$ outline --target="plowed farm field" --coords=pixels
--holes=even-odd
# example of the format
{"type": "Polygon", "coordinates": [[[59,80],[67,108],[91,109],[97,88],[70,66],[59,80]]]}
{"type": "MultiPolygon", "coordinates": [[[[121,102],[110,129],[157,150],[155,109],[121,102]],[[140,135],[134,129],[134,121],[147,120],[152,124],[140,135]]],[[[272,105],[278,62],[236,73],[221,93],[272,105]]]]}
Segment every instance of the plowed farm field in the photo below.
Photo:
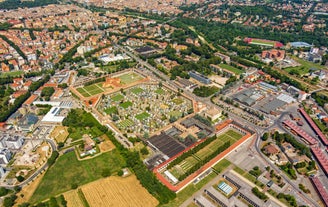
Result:
{"type": "Polygon", "coordinates": [[[112,176],[108,178],[99,180],[88,184],[81,187],[83,193],[87,201],[91,207],[114,207],[118,206],[123,207],[130,207],[132,203],[134,207],[140,206],[141,207],[156,207],[159,203],[153,196],[148,193],[146,189],[142,187],[138,180],[136,179],[135,174],[124,178],[112,176]]]}

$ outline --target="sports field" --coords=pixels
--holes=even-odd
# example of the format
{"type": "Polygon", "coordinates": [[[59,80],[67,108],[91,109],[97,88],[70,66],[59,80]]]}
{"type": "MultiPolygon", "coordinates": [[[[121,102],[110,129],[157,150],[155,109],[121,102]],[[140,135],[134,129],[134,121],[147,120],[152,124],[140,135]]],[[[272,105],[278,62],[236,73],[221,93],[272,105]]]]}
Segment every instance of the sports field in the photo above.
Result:
{"type": "Polygon", "coordinates": [[[241,138],[242,138],[243,135],[233,130],[228,130],[228,131],[218,136],[214,141],[207,145],[202,148],[202,149],[191,155],[181,162],[170,169],[169,171],[177,178],[185,173],[191,168],[195,166],[198,163],[213,153],[226,143],[228,141],[230,141],[230,145],[234,143],[241,138]]]}
{"type": "Polygon", "coordinates": [[[90,85],[79,88],[77,88],[77,91],[83,95],[84,97],[88,97],[99,94],[105,91],[104,90],[102,87],[102,83],[96,83],[91,85],[90,85]]]}
{"type": "Polygon", "coordinates": [[[137,81],[142,80],[143,78],[142,76],[138,74],[133,72],[129,72],[129,73],[124,74],[117,77],[121,79],[121,83],[124,84],[130,84],[137,81]]]}
{"type": "Polygon", "coordinates": [[[221,63],[223,64],[219,64],[220,67],[224,69],[228,70],[236,74],[237,75],[239,75],[243,73],[244,71],[241,70],[232,66],[225,64],[221,63]]]}
{"type": "Polygon", "coordinates": [[[264,40],[256,39],[252,39],[251,44],[257,44],[262,45],[269,46],[273,47],[275,43],[273,42],[268,41],[264,40]]]}
{"type": "Polygon", "coordinates": [[[141,120],[148,119],[146,118],[150,117],[150,114],[146,113],[148,112],[144,112],[142,113],[141,113],[135,116],[136,119],[141,120]]]}

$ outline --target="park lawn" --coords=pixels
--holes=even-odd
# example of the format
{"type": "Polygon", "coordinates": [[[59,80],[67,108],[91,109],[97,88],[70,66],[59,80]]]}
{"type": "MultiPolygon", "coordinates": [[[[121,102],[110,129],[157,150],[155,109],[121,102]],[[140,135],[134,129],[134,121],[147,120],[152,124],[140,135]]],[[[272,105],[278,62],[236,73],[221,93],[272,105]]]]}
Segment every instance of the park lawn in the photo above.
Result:
{"type": "Polygon", "coordinates": [[[118,102],[124,99],[124,96],[121,94],[117,94],[113,96],[112,95],[111,99],[116,102],[118,102]]]}
{"type": "Polygon", "coordinates": [[[78,161],[76,157],[75,152],[70,152],[59,157],[55,164],[49,168],[32,197],[30,201],[31,203],[35,203],[67,191],[71,189],[73,183],[79,186],[93,181],[101,178],[103,170],[110,169],[111,173],[117,172],[126,164],[123,158],[115,148],[114,150],[104,153],[92,159],[82,161],[78,161]]]}
{"type": "Polygon", "coordinates": [[[220,67],[224,69],[228,70],[236,74],[237,75],[239,75],[243,73],[244,71],[241,70],[232,66],[225,64],[222,63],[218,65],[220,66],[220,67]]]}
{"type": "Polygon", "coordinates": [[[4,72],[0,73],[0,78],[11,77],[15,77],[20,76],[25,72],[21,71],[11,71],[9,72],[4,72]]]}
{"type": "Polygon", "coordinates": [[[101,86],[100,88],[97,84],[99,83],[94,83],[96,84],[89,85],[82,88],[89,93],[89,94],[94,95],[104,92],[104,90],[101,86]]]}
{"type": "Polygon", "coordinates": [[[139,120],[140,121],[148,118],[149,116],[150,118],[150,114],[146,113],[148,112],[145,112],[141,113],[135,116],[135,118],[139,120]]]}
{"type": "Polygon", "coordinates": [[[144,78],[136,73],[132,72],[129,73],[125,74],[124,74],[120,76],[117,76],[121,79],[121,83],[124,84],[129,84],[140,80],[144,78]]]}
{"type": "Polygon", "coordinates": [[[137,95],[138,94],[143,92],[144,90],[143,89],[139,87],[134,87],[136,88],[132,88],[131,91],[133,93],[137,95]]]}
{"type": "Polygon", "coordinates": [[[128,101],[126,102],[122,102],[124,103],[119,104],[119,106],[125,109],[126,109],[131,106],[132,106],[132,102],[128,101]]]}
{"type": "Polygon", "coordinates": [[[165,90],[161,89],[163,88],[159,88],[155,90],[155,93],[162,95],[165,93],[165,90]]]}
{"type": "MultiPolygon", "coordinates": [[[[174,207],[179,206],[190,197],[204,186],[213,179],[217,176],[217,174],[213,172],[211,173],[199,182],[196,184],[191,183],[185,188],[178,193],[175,199],[171,201],[167,204],[160,205],[160,207],[174,207]]],[[[227,167],[229,167],[231,163],[228,160],[224,159],[214,166],[220,169],[220,172],[224,171],[227,167]]]]}
{"type": "Polygon", "coordinates": [[[216,170],[216,171],[220,173],[221,172],[232,164],[231,163],[230,161],[226,159],[222,159],[221,161],[214,166],[212,168],[216,170]]]}
{"type": "Polygon", "coordinates": [[[104,112],[110,115],[113,114],[116,114],[118,111],[117,107],[115,106],[107,108],[103,111],[106,111],[104,112]]]}

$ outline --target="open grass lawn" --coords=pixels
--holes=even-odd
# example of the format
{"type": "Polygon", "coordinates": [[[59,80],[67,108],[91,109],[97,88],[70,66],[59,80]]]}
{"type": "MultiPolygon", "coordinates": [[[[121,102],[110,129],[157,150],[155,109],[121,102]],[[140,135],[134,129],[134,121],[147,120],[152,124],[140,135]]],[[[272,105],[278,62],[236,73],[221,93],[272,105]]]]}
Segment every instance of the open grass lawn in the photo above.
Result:
{"type": "Polygon", "coordinates": [[[89,93],[89,94],[94,95],[104,92],[104,89],[98,85],[96,85],[99,83],[94,84],[83,87],[83,89],[89,93]]]}
{"type": "Polygon", "coordinates": [[[228,70],[236,74],[237,75],[239,75],[243,73],[244,71],[241,70],[232,66],[225,64],[221,63],[223,64],[219,64],[220,67],[224,69],[228,70]]]}
{"type": "Polygon", "coordinates": [[[82,127],[71,127],[70,130],[72,132],[70,132],[68,137],[73,139],[71,140],[74,141],[81,139],[84,134],[91,134],[92,137],[98,137],[104,134],[104,133],[100,131],[97,127],[86,128],[82,127]]]}
{"type": "Polygon", "coordinates": [[[111,107],[107,108],[103,111],[105,111],[105,113],[110,114],[114,114],[118,112],[118,110],[116,106],[111,107]]]}
{"type": "Polygon", "coordinates": [[[124,84],[129,84],[140,80],[144,78],[143,77],[136,73],[132,72],[129,73],[125,74],[124,74],[120,76],[117,76],[121,79],[121,83],[124,84]]]}
{"type": "Polygon", "coordinates": [[[128,101],[126,102],[124,102],[120,104],[119,103],[120,107],[121,107],[125,109],[126,109],[131,106],[132,106],[132,102],[128,101]]]}
{"type": "Polygon", "coordinates": [[[132,88],[131,91],[133,93],[137,95],[138,94],[143,92],[144,90],[143,89],[139,87],[134,87],[136,88],[132,88]]]}
{"type": "Polygon", "coordinates": [[[82,95],[85,97],[88,97],[92,95],[90,94],[85,90],[83,89],[85,88],[77,88],[77,91],[82,95]]]}
{"type": "Polygon", "coordinates": [[[142,113],[141,113],[135,116],[136,119],[141,120],[148,119],[146,118],[150,117],[150,114],[146,113],[148,112],[144,112],[142,113]]]}
{"type": "Polygon", "coordinates": [[[295,57],[292,57],[294,60],[301,64],[301,66],[294,67],[290,67],[285,69],[288,73],[289,72],[293,70],[294,70],[298,71],[300,75],[303,75],[309,73],[310,69],[311,68],[324,69],[324,66],[323,66],[319,64],[313,63],[309,61],[304,60],[300,58],[298,58],[294,56],[295,57]]]}
{"type": "Polygon", "coordinates": [[[133,120],[127,119],[122,121],[117,125],[121,128],[126,128],[134,125],[134,122],[132,121],[133,120]]]}
{"type": "Polygon", "coordinates": [[[183,100],[179,98],[176,98],[171,101],[177,105],[179,105],[183,103],[183,100]]]}
{"type": "Polygon", "coordinates": [[[50,168],[49,168],[32,197],[30,201],[32,203],[38,202],[50,197],[57,195],[66,191],[70,190],[73,184],[82,185],[98,179],[102,177],[101,175],[104,169],[110,169],[111,173],[117,172],[125,165],[123,157],[119,153],[115,148],[114,150],[104,153],[92,159],[82,161],[78,161],[76,157],[75,152],[70,152],[59,157],[55,164],[50,168]]]}
{"type": "Polygon", "coordinates": [[[233,139],[238,140],[243,137],[243,135],[233,130],[230,130],[225,133],[225,134],[230,135],[228,136],[235,138],[233,139]]]}
{"type": "Polygon", "coordinates": [[[0,78],[9,77],[15,77],[20,76],[25,72],[21,71],[11,71],[9,72],[4,72],[0,73],[0,78]]]}
{"type": "Polygon", "coordinates": [[[118,102],[124,99],[124,96],[121,94],[117,94],[113,96],[112,95],[111,99],[116,102],[118,102]]]}
{"type": "Polygon", "coordinates": [[[161,95],[165,93],[165,90],[161,89],[163,88],[159,88],[155,90],[155,94],[156,93],[161,95]]]}
{"type": "MultiPolygon", "coordinates": [[[[168,203],[169,204],[159,205],[162,207],[174,207],[179,206],[196,192],[217,176],[218,175],[212,172],[213,173],[211,173],[195,185],[192,183],[178,193],[176,198],[168,203]]],[[[229,167],[231,163],[228,160],[224,159],[223,159],[216,165],[215,166],[215,167],[220,169],[220,172],[224,171],[227,167],[229,167]]]]}
{"type": "Polygon", "coordinates": [[[178,111],[172,111],[167,114],[170,116],[177,117],[181,117],[182,115],[182,113],[178,111]]]}

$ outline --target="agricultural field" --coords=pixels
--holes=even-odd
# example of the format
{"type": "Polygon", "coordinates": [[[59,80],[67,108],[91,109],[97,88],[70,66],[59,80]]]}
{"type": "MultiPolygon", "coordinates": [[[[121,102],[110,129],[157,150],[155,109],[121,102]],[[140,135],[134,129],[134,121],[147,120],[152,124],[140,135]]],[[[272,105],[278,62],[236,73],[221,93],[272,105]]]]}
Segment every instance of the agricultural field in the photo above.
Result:
{"type": "Polygon", "coordinates": [[[50,136],[53,140],[54,138],[57,143],[62,142],[64,143],[69,134],[67,130],[68,128],[69,127],[60,126],[56,126],[52,132],[51,132],[49,136],[50,136]]]}
{"type": "Polygon", "coordinates": [[[63,194],[65,199],[67,202],[67,206],[70,207],[84,207],[84,205],[79,196],[77,190],[72,190],[67,192],[66,192],[63,194]]]}
{"type": "Polygon", "coordinates": [[[170,169],[169,171],[177,178],[185,173],[190,169],[199,163],[199,161],[203,160],[210,155],[215,152],[218,148],[222,146],[229,140],[231,144],[234,143],[244,136],[242,135],[237,132],[233,130],[228,130],[228,131],[220,135],[212,142],[201,149],[195,153],[191,155],[181,162],[170,169]]]}
{"type": "Polygon", "coordinates": [[[180,96],[175,92],[165,87],[160,87],[159,85],[149,84],[140,84],[112,94],[105,95],[99,103],[98,106],[99,113],[110,115],[110,118],[119,129],[124,133],[130,133],[134,132],[136,134],[143,135],[146,133],[150,134],[168,125],[173,120],[172,118],[178,119],[185,116],[193,111],[192,108],[192,101],[182,96],[180,96]]]}
{"type": "Polygon", "coordinates": [[[135,176],[136,175],[131,175],[124,178],[113,176],[90,183],[81,187],[81,189],[87,201],[91,207],[106,207],[111,206],[130,207],[132,203],[134,206],[147,207],[151,207],[156,206],[159,204],[157,200],[149,194],[145,188],[143,188],[135,176]]]}
{"type": "Polygon", "coordinates": [[[112,174],[118,172],[125,164],[123,157],[119,153],[116,149],[110,151],[102,154],[91,159],[80,161],[78,160],[74,151],[64,154],[57,159],[56,163],[52,167],[48,169],[39,185],[30,200],[31,203],[36,203],[48,198],[70,190],[74,185],[79,186],[83,185],[96,180],[102,178],[103,171],[109,169],[112,174]],[[65,182],[61,181],[65,180],[65,182]]]}
{"type": "Polygon", "coordinates": [[[243,73],[244,71],[241,70],[232,66],[225,64],[221,63],[223,64],[219,64],[220,67],[224,69],[228,70],[236,74],[237,75],[239,75],[243,73]]]}

